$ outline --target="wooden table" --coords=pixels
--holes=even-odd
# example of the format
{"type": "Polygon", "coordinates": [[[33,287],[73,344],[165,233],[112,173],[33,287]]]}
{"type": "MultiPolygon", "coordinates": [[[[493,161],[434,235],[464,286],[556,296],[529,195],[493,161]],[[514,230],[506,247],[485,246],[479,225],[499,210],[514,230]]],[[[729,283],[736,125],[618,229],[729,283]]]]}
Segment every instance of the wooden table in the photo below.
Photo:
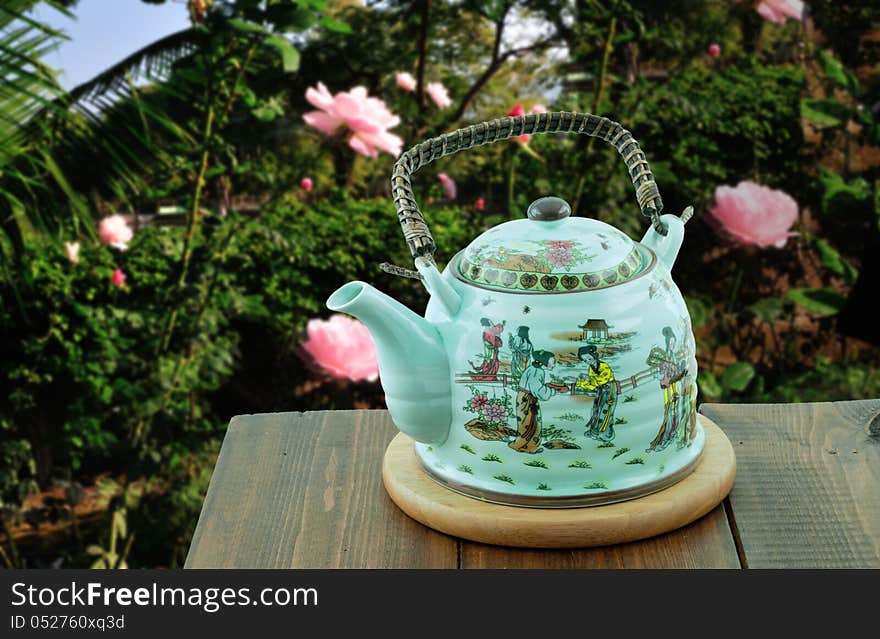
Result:
{"type": "Polygon", "coordinates": [[[730,498],[705,517],[677,531],[635,543],[580,550],[524,550],[481,545],[435,532],[405,516],[386,495],[381,478],[381,462],[386,446],[396,432],[386,411],[333,411],[236,416],[230,423],[186,561],[186,567],[283,568],[708,568],[880,567],[880,400],[844,402],[785,405],[739,405],[705,404],[699,409],[725,431],[737,454],[738,476],[730,498]]]}

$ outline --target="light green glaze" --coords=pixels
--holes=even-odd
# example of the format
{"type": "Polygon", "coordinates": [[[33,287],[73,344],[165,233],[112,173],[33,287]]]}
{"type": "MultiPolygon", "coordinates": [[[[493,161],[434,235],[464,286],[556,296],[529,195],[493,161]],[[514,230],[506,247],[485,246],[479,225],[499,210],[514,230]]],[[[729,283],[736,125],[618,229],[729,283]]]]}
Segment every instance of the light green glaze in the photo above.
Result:
{"type": "Polygon", "coordinates": [[[441,337],[435,326],[383,293],[363,282],[354,281],[345,285],[332,294],[327,302],[328,308],[355,316],[367,326],[377,346],[379,368],[387,406],[396,425],[419,442],[441,443],[445,440],[451,423],[450,378],[448,360],[441,337]]]}
{"type": "Polygon", "coordinates": [[[598,221],[584,218],[565,218],[559,220],[538,222],[528,219],[513,220],[490,229],[474,240],[463,252],[457,263],[456,272],[461,279],[492,290],[514,290],[529,293],[566,292],[600,288],[620,283],[635,277],[648,265],[626,235],[598,221]]]}
{"type": "MultiPolygon", "coordinates": [[[[347,283],[328,299],[328,308],[356,316],[369,328],[377,345],[382,386],[394,424],[417,440],[417,456],[436,479],[463,493],[500,502],[552,507],[634,498],[679,478],[693,466],[702,451],[705,437],[695,413],[697,369],[691,325],[683,299],[668,274],[684,239],[681,219],[666,214],[667,236],[649,230],[639,245],[605,223],[581,218],[551,221],[521,219],[492,229],[455,257],[442,273],[429,260],[417,260],[417,267],[431,296],[423,318],[363,282],[347,283]],[[635,255],[639,264],[625,276],[593,288],[537,292],[475,283],[462,263],[510,247],[540,247],[556,241],[579,246],[577,268],[590,263],[606,270],[618,269],[635,255]]],[[[566,270],[546,274],[561,279],[566,270]]]]}

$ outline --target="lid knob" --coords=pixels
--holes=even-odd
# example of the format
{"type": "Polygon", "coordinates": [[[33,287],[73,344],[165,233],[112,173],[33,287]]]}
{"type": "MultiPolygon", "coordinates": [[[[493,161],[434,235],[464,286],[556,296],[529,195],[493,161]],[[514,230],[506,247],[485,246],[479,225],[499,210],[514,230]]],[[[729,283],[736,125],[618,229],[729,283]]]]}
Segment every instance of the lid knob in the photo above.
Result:
{"type": "Polygon", "coordinates": [[[571,207],[566,201],[558,197],[550,196],[546,196],[538,199],[531,203],[527,211],[527,217],[532,220],[543,221],[553,221],[568,218],[571,214],[571,207]]]}

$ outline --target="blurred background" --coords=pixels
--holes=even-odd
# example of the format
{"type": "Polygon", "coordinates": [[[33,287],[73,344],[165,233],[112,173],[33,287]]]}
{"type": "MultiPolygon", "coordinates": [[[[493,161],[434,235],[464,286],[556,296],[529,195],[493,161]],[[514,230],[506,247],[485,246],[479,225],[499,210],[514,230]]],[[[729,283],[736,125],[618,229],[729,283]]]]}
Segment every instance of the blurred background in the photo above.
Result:
{"type": "MultiPolygon", "coordinates": [[[[8,567],[181,567],[227,424],[236,413],[384,407],[371,344],[356,325],[329,319],[323,302],[341,283],[363,278],[421,312],[427,297],[418,282],[380,272],[378,263],[412,264],[388,193],[394,157],[414,143],[473,122],[542,110],[588,111],[619,120],[636,135],[650,160],[669,213],[696,207],[675,274],[697,331],[700,402],[802,402],[880,397],[878,333],[872,312],[880,244],[880,5],[866,0],[668,0],[451,1],[201,0],[1,0],[0,5],[0,434],[0,563],[8,567]]],[[[568,199],[578,215],[600,218],[638,239],[645,230],[623,162],[610,145],[570,136],[536,136],[494,144],[451,157],[420,171],[414,183],[439,248],[441,265],[487,227],[523,215],[529,202],[548,193],[568,199]]]]}

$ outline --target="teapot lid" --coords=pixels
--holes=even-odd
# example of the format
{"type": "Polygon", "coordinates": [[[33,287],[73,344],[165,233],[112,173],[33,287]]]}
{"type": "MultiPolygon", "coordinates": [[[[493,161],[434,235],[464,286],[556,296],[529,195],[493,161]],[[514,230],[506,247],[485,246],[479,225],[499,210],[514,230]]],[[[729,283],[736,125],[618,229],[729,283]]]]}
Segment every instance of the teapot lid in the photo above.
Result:
{"type": "Polygon", "coordinates": [[[459,255],[453,272],[459,279],[486,288],[524,293],[558,293],[600,289],[626,282],[646,270],[652,261],[652,254],[614,227],[594,219],[570,216],[571,208],[564,200],[554,197],[544,197],[532,203],[527,212],[527,218],[505,222],[481,234],[459,255]]]}

